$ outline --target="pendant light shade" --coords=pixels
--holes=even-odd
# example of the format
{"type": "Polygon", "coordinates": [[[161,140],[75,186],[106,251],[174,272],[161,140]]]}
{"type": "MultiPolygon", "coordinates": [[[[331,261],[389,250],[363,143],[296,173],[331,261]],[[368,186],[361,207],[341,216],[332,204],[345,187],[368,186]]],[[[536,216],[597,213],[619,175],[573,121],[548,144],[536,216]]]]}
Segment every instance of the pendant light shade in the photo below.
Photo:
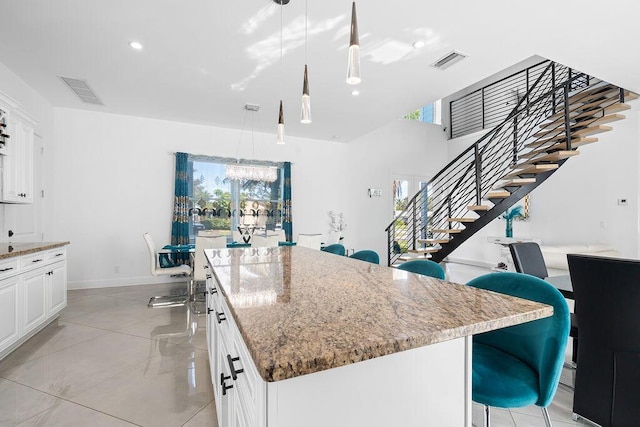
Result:
{"type": "Polygon", "coordinates": [[[276,143],[279,144],[283,144],[285,143],[284,138],[284,124],[283,103],[280,99],[279,116],[277,130],[277,136],[276,143]]]}
{"type": "Polygon", "coordinates": [[[306,124],[311,123],[310,98],[309,92],[308,75],[307,65],[305,64],[304,70],[303,89],[302,100],[301,119],[301,123],[306,124]]]}
{"type": "Polygon", "coordinates": [[[351,23],[350,42],[348,56],[348,62],[347,83],[353,85],[361,83],[360,70],[360,65],[359,42],[357,22],[355,0],[352,4],[352,12],[351,23]]]}

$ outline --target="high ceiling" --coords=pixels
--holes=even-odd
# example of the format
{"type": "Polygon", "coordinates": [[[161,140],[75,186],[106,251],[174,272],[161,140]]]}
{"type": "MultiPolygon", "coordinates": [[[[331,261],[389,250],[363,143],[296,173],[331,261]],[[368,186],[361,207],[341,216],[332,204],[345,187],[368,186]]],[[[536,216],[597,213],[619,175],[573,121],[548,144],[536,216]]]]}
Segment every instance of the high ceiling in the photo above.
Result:
{"type": "Polygon", "coordinates": [[[192,0],[0,0],[0,61],[56,106],[85,109],[232,128],[248,127],[243,107],[247,102],[262,106],[255,118],[255,129],[275,133],[278,103],[283,94],[287,135],[348,142],[421,106],[448,95],[536,54],[555,60],[640,93],[640,55],[636,54],[640,40],[640,27],[629,20],[640,12],[639,3],[628,0],[604,3],[590,0],[580,2],[491,0],[482,1],[357,1],[357,9],[362,59],[362,84],[353,87],[345,82],[351,1],[292,0],[282,8],[271,0],[236,1],[192,0]],[[58,76],[86,79],[106,106],[84,105],[61,81],[58,76]],[[299,124],[302,83],[305,54],[309,69],[313,124],[299,124]],[[443,71],[428,66],[454,49],[470,57],[443,71]],[[132,39],[141,42],[144,48],[138,52],[127,45],[132,39]],[[305,2],[308,10],[307,43],[305,49],[305,2]],[[411,44],[422,40],[426,46],[416,50],[411,44]],[[281,11],[282,15],[282,63],[280,59],[281,11]],[[361,95],[350,94],[356,87],[361,95]]]}

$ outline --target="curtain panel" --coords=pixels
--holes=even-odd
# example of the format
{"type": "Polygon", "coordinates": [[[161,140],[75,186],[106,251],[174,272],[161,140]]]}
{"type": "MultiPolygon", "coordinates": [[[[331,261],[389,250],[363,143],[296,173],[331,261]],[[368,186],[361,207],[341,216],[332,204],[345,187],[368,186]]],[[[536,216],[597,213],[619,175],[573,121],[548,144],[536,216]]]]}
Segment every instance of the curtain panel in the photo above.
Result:
{"type": "Polygon", "coordinates": [[[285,232],[287,240],[289,242],[293,241],[293,228],[292,205],[291,170],[291,162],[285,162],[283,167],[284,169],[283,201],[284,203],[284,213],[282,223],[282,227],[285,232]]]}
{"type": "MultiPolygon", "coordinates": [[[[191,182],[189,171],[189,154],[177,152],[175,156],[175,179],[171,241],[171,245],[186,245],[190,243],[189,228],[189,206],[190,202],[189,197],[191,182]]],[[[177,254],[177,263],[181,264],[188,263],[189,259],[189,252],[177,254]]]]}

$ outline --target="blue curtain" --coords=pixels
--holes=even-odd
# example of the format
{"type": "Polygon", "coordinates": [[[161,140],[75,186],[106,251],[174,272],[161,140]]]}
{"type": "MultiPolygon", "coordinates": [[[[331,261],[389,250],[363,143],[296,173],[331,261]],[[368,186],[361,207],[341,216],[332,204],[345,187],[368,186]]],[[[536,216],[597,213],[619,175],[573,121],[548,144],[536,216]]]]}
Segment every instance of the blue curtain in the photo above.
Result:
{"type": "Polygon", "coordinates": [[[284,182],[283,191],[284,213],[282,225],[286,235],[287,241],[293,241],[293,233],[292,210],[292,202],[291,198],[292,194],[291,185],[291,162],[284,162],[284,182]]]}
{"type": "MultiPolygon", "coordinates": [[[[189,161],[187,153],[176,153],[175,188],[174,194],[173,213],[171,240],[171,245],[186,245],[190,243],[189,228],[189,187],[190,183],[189,170],[189,161]]],[[[189,257],[189,252],[178,254],[176,261],[181,264],[188,263],[189,257]]]]}

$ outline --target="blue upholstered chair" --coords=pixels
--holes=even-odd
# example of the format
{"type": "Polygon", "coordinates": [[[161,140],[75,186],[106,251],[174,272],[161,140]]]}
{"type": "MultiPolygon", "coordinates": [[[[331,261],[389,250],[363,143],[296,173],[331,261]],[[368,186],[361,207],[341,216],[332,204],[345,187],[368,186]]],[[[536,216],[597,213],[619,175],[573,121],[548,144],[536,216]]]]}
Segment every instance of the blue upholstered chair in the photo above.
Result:
{"type": "Polygon", "coordinates": [[[507,408],[523,407],[534,404],[541,407],[546,425],[550,427],[551,423],[547,409],[555,394],[563,365],[566,345],[570,326],[570,313],[565,299],[555,287],[541,279],[530,275],[509,272],[488,274],[470,281],[468,285],[543,303],[554,307],[554,316],[473,336],[472,375],[472,400],[485,406],[485,427],[490,424],[489,406],[507,408]]]}
{"type": "Polygon", "coordinates": [[[331,244],[321,249],[322,251],[332,253],[338,255],[344,256],[346,252],[345,247],[341,244],[331,244]]]}
{"type": "Polygon", "coordinates": [[[350,255],[350,258],[352,258],[376,264],[379,264],[379,256],[375,251],[369,250],[361,250],[350,255]]]}
{"type": "Polygon", "coordinates": [[[405,262],[397,267],[398,269],[407,271],[419,274],[436,278],[443,280],[445,279],[445,273],[443,269],[439,264],[435,262],[430,260],[425,259],[423,260],[413,260],[405,262]]]}

